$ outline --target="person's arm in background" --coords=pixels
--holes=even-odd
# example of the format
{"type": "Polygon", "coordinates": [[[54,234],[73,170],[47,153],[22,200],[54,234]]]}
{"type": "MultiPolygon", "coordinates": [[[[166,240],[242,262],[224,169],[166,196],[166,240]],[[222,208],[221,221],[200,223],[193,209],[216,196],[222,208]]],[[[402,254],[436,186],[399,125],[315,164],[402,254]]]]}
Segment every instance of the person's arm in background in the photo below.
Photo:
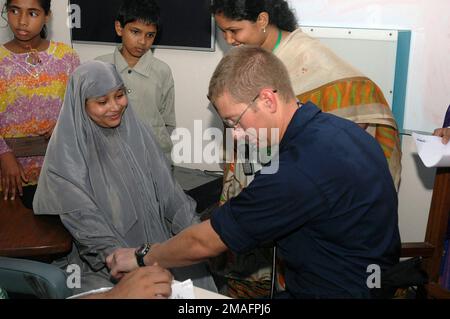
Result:
{"type": "Polygon", "coordinates": [[[171,294],[171,285],[173,278],[169,271],[161,267],[155,265],[153,266],[141,267],[130,273],[124,276],[116,286],[110,290],[106,292],[84,296],[79,299],[167,299],[171,294]]]}
{"type": "Polygon", "coordinates": [[[450,128],[439,128],[434,131],[433,135],[440,137],[442,137],[442,142],[443,144],[447,144],[450,139],[450,128]]]}

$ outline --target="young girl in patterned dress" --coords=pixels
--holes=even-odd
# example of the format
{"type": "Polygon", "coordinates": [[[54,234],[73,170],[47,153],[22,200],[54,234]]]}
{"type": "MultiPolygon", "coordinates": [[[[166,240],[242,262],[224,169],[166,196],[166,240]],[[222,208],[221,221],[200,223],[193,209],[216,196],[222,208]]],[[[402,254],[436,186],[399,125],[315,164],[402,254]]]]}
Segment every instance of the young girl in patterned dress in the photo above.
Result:
{"type": "Polygon", "coordinates": [[[79,57],[72,48],[65,44],[52,41],[46,39],[47,33],[46,25],[51,15],[51,0],[7,0],[2,11],[2,17],[7,20],[9,26],[14,36],[12,40],[0,46],[0,185],[4,200],[13,199],[20,195],[22,201],[26,207],[31,208],[40,170],[45,156],[24,156],[14,153],[13,149],[7,144],[8,138],[20,138],[38,136],[50,137],[57,120],[64,96],[68,79],[70,75],[79,64],[79,57]]]}

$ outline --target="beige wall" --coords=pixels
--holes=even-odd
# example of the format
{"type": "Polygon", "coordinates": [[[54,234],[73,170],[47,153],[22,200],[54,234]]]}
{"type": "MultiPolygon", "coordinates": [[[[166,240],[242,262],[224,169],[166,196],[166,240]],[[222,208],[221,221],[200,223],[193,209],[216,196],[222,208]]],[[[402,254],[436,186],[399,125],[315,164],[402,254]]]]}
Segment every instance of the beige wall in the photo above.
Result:
{"type": "Polygon", "coordinates": [[[399,225],[402,241],[407,242],[420,242],[424,240],[426,227],[434,180],[435,169],[426,168],[422,163],[418,157],[414,142],[412,136],[403,136],[402,139],[402,179],[399,192],[399,225]]]}

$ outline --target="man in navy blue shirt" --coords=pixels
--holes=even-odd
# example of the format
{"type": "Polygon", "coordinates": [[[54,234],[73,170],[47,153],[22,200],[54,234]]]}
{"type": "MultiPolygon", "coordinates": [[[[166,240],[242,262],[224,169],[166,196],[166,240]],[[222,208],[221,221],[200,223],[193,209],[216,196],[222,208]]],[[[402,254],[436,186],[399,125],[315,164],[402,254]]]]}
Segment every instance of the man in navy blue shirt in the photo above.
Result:
{"type": "MultiPolygon", "coordinates": [[[[236,253],[246,252],[268,242],[274,242],[285,265],[286,295],[295,298],[369,298],[371,269],[385,270],[398,262],[400,249],[397,209],[397,194],[383,153],[377,142],[356,124],[329,114],[323,113],[311,102],[299,106],[292,89],[287,72],[282,62],[271,53],[259,48],[240,47],[234,49],[222,59],[211,79],[208,96],[226,125],[236,130],[261,129],[278,132],[274,141],[271,133],[256,136],[259,142],[280,148],[271,162],[277,161],[277,170],[273,170],[273,165],[263,168],[247,188],[213,213],[211,219],[190,227],[164,243],[154,243],[143,258],[145,265],[157,264],[167,268],[185,266],[215,256],[229,249],[236,253]]],[[[112,275],[117,277],[138,267],[134,249],[121,249],[108,256],[107,263],[112,275]]]]}

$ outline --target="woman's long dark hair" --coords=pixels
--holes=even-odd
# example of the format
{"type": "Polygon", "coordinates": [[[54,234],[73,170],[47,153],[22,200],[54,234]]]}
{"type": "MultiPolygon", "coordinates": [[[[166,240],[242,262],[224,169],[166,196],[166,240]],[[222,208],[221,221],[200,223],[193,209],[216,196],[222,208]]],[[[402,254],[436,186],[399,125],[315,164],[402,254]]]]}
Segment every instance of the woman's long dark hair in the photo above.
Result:
{"type": "Polygon", "coordinates": [[[247,20],[255,22],[261,12],[266,12],[269,14],[270,24],[274,25],[279,29],[291,32],[295,30],[298,27],[297,20],[293,11],[285,0],[213,0],[210,9],[213,14],[222,14],[227,18],[233,20],[247,20]]]}
{"type": "MultiPolygon", "coordinates": [[[[45,14],[45,15],[49,15],[51,8],[51,0],[37,0],[41,8],[44,10],[45,14]]],[[[40,33],[40,37],[43,39],[46,39],[48,34],[46,25],[44,25],[40,33]]],[[[2,11],[2,15],[7,11],[10,5],[12,0],[6,0],[5,6],[4,7],[2,11]]]]}

